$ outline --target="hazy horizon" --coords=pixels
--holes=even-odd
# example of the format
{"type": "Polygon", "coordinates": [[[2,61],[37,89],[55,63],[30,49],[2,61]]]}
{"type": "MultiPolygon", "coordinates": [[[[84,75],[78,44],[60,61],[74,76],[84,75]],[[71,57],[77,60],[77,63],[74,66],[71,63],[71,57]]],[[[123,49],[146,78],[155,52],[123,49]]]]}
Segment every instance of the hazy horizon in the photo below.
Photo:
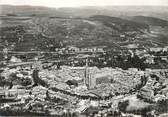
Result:
{"type": "Polygon", "coordinates": [[[107,1],[101,0],[67,0],[49,0],[21,0],[23,1],[17,0],[1,0],[0,3],[0,5],[16,5],[23,6],[21,5],[32,6],[38,6],[51,7],[55,8],[66,7],[77,7],[94,6],[125,6],[168,6],[168,1],[166,0],[116,0],[118,1],[112,0],[105,0],[107,1]]]}

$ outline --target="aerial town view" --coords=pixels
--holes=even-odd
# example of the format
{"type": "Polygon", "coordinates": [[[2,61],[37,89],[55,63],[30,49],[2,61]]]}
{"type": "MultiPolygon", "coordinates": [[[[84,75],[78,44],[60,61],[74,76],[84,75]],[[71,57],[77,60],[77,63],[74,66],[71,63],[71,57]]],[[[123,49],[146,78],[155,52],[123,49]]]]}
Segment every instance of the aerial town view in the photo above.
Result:
{"type": "MultiPolygon", "coordinates": [[[[42,2],[34,0],[18,2],[20,0],[14,0],[13,4],[10,0],[2,0],[0,3],[0,116],[41,116],[76,117],[168,117],[168,2],[165,0],[151,0],[154,1],[163,1],[163,4],[154,4],[155,2],[144,5],[139,2],[135,5],[124,4],[115,5],[111,4],[113,0],[108,0],[107,4],[102,5],[103,0],[96,0],[100,2],[98,3],[94,0],[95,5],[89,0],[82,2],[82,0],[69,0],[75,4],[65,3],[65,0],[56,7],[58,0],[52,1],[49,5],[49,0],[41,0],[42,2]]],[[[129,1],[134,2],[131,0],[118,0],[121,1],[129,1]]],[[[138,0],[141,1],[152,1],[150,0],[138,0]]]]}

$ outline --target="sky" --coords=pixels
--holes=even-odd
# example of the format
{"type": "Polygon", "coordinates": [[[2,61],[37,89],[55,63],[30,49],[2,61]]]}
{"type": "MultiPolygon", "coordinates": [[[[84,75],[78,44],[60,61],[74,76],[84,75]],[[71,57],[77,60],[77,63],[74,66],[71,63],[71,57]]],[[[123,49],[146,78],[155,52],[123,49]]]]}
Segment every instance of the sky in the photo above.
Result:
{"type": "Polygon", "coordinates": [[[104,6],[121,5],[143,5],[160,6],[168,6],[168,0],[0,0],[0,5],[4,4],[15,5],[25,5],[40,6],[53,7],[57,8],[62,7],[72,7],[89,6],[104,6]]]}

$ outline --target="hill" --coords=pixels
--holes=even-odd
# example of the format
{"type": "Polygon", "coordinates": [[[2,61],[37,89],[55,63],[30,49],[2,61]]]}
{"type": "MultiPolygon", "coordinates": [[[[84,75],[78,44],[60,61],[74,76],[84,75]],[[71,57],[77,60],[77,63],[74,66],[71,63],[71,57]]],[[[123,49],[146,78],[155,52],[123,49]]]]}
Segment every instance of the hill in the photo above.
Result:
{"type": "Polygon", "coordinates": [[[109,27],[117,29],[116,30],[124,32],[129,31],[139,31],[141,29],[147,29],[149,28],[147,24],[139,23],[132,21],[116,17],[113,17],[101,15],[97,15],[90,17],[91,19],[99,21],[105,23],[103,24],[109,27]]]}
{"type": "Polygon", "coordinates": [[[25,5],[20,6],[10,5],[0,5],[1,10],[0,15],[5,15],[9,16],[13,15],[16,16],[14,15],[23,16],[36,16],[40,17],[38,16],[42,17],[55,16],[55,15],[60,17],[67,16],[68,14],[61,12],[54,8],[45,7],[39,6],[29,6],[27,5],[23,6],[25,5]]]}
{"type": "MultiPolygon", "coordinates": [[[[143,31],[149,28],[149,24],[143,22],[139,22],[132,18],[131,20],[127,17],[133,17],[127,14],[126,13],[124,17],[121,13],[128,12],[123,10],[127,7],[107,7],[108,8],[101,7],[97,7],[65,8],[61,8],[57,9],[37,6],[13,6],[3,5],[1,15],[1,23],[0,27],[1,31],[0,37],[1,45],[5,45],[7,40],[9,46],[10,44],[12,49],[19,51],[40,50],[54,50],[54,48],[59,47],[60,41],[64,45],[75,45],[79,47],[100,46],[108,46],[115,47],[124,46],[130,44],[134,44],[142,46],[153,46],[153,44],[158,45],[165,45],[167,40],[167,35],[158,37],[158,33],[150,35],[145,35],[147,34],[143,31]],[[122,8],[118,10],[117,8],[122,8]]],[[[133,6],[128,11],[132,12],[133,6]]],[[[160,29],[156,30],[160,34],[160,29]]],[[[166,34],[164,29],[162,33],[166,34]]],[[[138,14],[142,10],[138,10],[138,14]]],[[[160,20],[158,23],[160,26],[160,20]]],[[[131,14],[134,15],[135,13],[131,14]]]]}
{"type": "Polygon", "coordinates": [[[69,7],[59,8],[52,8],[37,6],[18,6],[4,5],[0,5],[1,10],[0,14],[3,15],[9,14],[12,13],[23,15],[33,15],[31,14],[45,16],[66,17],[80,17],[84,18],[89,17],[95,15],[101,15],[117,17],[127,18],[130,16],[147,16],[159,18],[166,19],[168,20],[168,16],[164,14],[168,14],[168,7],[166,6],[106,6],[102,7],[92,6],[79,7],[73,8],[69,7]]]}
{"type": "Polygon", "coordinates": [[[149,25],[155,26],[159,26],[163,27],[168,26],[168,21],[166,20],[165,20],[158,18],[153,17],[141,16],[135,16],[132,18],[132,22],[133,21],[140,23],[143,23],[149,25]]]}

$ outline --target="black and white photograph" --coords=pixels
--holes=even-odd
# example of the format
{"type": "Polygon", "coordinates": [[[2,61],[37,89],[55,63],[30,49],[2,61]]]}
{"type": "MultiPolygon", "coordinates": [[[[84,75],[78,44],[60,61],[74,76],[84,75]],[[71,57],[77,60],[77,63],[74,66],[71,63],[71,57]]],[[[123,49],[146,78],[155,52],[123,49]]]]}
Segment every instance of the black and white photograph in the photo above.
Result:
{"type": "Polygon", "coordinates": [[[50,117],[50,116],[57,117],[168,117],[168,0],[0,0],[0,116],[27,117],[33,117],[37,116],[50,117]]]}

